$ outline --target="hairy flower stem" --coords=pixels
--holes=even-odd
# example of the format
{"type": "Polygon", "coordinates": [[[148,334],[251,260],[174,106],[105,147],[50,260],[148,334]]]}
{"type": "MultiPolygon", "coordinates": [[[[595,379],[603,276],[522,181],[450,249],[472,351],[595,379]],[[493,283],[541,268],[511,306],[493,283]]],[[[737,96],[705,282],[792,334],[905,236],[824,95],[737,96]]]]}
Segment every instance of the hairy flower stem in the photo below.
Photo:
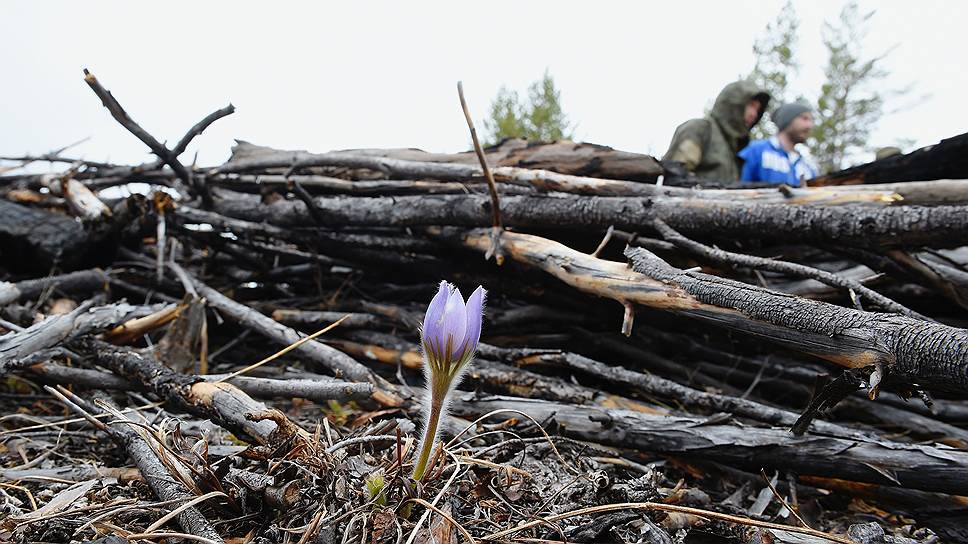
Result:
{"type": "Polygon", "coordinates": [[[430,409],[425,431],[416,465],[413,474],[413,479],[417,481],[421,480],[427,468],[430,456],[432,452],[437,432],[440,417],[443,411],[443,396],[434,395],[431,401],[430,409]]]}

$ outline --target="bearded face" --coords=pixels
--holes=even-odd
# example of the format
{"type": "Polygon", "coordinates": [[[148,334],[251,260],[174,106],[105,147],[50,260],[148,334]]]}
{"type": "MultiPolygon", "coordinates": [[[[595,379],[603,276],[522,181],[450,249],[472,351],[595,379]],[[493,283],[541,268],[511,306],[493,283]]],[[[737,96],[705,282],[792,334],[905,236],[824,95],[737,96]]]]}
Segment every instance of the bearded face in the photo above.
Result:
{"type": "Polygon", "coordinates": [[[804,112],[794,118],[784,130],[792,142],[796,144],[805,143],[811,134],[814,124],[813,116],[811,112],[804,112]]]}

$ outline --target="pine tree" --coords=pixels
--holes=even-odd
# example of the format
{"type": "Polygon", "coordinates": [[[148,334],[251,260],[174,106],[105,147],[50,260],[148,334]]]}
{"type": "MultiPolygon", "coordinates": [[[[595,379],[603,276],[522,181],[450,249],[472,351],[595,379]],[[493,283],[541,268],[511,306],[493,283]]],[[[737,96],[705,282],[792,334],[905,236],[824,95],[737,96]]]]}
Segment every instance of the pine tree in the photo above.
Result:
{"type": "Polygon", "coordinates": [[[505,138],[522,138],[538,141],[552,141],[562,139],[570,139],[573,135],[571,124],[561,107],[560,92],[555,85],[552,77],[547,70],[542,79],[529,85],[527,102],[522,102],[515,91],[502,87],[491,104],[490,116],[484,123],[489,134],[488,145],[493,145],[505,138]]]}
{"type": "Polygon", "coordinates": [[[519,100],[517,92],[502,87],[491,104],[491,110],[489,119],[485,120],[485,125],[488,131],[492,136],[489,144],[496,143],[504,138],[524,138],[527,131],[524,120],[526,115],[523,107],[519,100]]]}
{"type": "Polygon", "coordinates": [[[543,141],[550,141],[571,138],[572,134],[569,120],[563,111],[560,102],[560,92],[556,87],[550,73],[546,70],[542,80],[534,82],[529,89],[530,110],[527,115],[528,139],[543,141]]]}
{"type": "MultiPolygon", "coordinates": [[[[799,65],[795,57],[798,40],[799,21],[792,1],[788,0],[781,10],[776,19],[768,24],[763,34],[754,42],[753,51],[756,60],[753,70],[747,77],[769,93],[771,97],[770,111],[790,99],[788,89],[789,80],[799,71],[799,65]]],[[[751,133],[752,138],[757,139],[767,138],[772,132],[766,123],[761,122],[754,127],[751,133]]]]}
{"type": "Polygon", "coordinates": [[[822,87],[817,103],[817,122],[814,130],[811,151],[817,162],[821,173],[840,170],[848,157],[866,148],[869,136],[882,116],[886,99],[904,94],[908,90],[885,90],[877,85],[889,74],[880,65],[888,53],[864,60],[860,51],[869,23],[875,12],[861,13],[855,1],[851,1],[844,6],[836,23],[825,22],[822,35],[824,44],[828,52],[828,59],[825,71],[826,80],[822,87]]]}

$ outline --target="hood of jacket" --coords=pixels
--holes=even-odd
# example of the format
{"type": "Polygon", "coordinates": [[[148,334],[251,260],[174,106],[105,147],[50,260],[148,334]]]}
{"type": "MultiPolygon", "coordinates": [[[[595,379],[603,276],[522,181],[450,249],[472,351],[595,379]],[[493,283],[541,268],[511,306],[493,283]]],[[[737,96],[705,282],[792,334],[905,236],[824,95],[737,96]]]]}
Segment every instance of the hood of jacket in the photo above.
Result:
{"type": "Polygon", "coordinates": [[[750,129],[746,126],[744,117],[746,106],[750,100],[757,99],[763,104],[760,115],[756,120],[757,124],[768,106],[770,98],[769,94],[753,82],[746,80],[741,80],[729,84],[719,94],[709,115],[720,128],[735,151],[739,151],[748,143],[750,129]]]}

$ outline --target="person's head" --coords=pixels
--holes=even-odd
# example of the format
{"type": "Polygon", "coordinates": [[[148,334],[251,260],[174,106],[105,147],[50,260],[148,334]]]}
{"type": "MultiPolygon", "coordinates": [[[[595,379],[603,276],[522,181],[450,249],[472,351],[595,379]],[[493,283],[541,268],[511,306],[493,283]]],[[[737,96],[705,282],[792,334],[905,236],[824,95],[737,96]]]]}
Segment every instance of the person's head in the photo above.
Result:
{"type": "Polygon", "coordinates": [[[801,103],[789,103],[782,105],[774,111],[772,118],[777,127],[778,132],[786,135],[789,140],[795,144],[805,143],[809,137],[813,129],[814,121],[812,112],[810,107],[801,103]]]}
{"type": "Polygon", "coordinates": [[[752,129],[763,115],[765,108],[765,104],[758,98],[754,98],[747,102],[744,112],[744,123],[748,129],[752,129]]]}
{"type": "Polygon", "coordinates": [[[710,114],[728,136],[740,149],[748,141],[749,130],[759,122],[770,101],[770,95],[753,82],[746,80],[741,80],[729,84],[720,92],[716,99],[710,114]]]}

